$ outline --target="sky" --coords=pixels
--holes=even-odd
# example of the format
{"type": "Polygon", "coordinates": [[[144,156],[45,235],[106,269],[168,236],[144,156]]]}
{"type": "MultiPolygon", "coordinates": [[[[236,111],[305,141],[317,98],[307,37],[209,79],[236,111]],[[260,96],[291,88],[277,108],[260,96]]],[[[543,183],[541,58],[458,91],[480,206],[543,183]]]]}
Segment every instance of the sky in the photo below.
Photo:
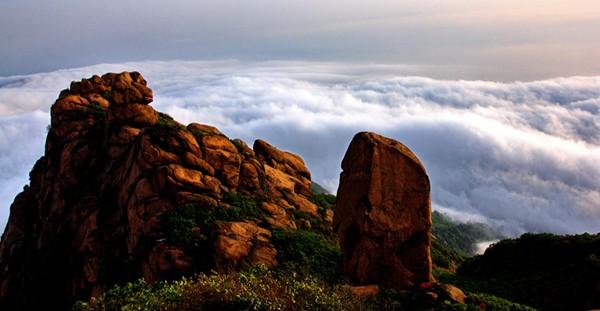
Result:
{"type": "Polygon", "coordinates": [[[600,70],[600,37],[596,34],[600,26],[600,2],[593,0],[476,0],[420,0],[416,1],[350,0],[255,0],[251,1],[229,0],[210,1],[196,0],[97,1],[79,0],[0,0],[0,76],[33,73],[105,63],[156,60],[209,60],[232,59],[251,61],[290,60],[417,65],[433,66],[425,75],[436,78],[504,81],[545,79],[562,76],[597,74],[600,70]]]}
{"type": "Polygon", "coordinates": [[[359,131],[373,131],[398,139],[412,149],[424,163],[432,182],[433,207],[463,221],[484,221],[510,236],[529,231],[565,233],[600,232],[600,93],[600,2],[593,0],[469,1],[465,0],[373,1],[337,0],[172,1],[0,0],[0,229],[5,225],[11,201],[28,181],[28,173],[36,159],[42,155],[51,104],[70,81],[110,71],[139,70],[155,91],[155,109],[169,113],[185,124],[193,121],[215,125],[231,137],[239,137],[250,143],[258,137],[304,157],[315,180],[334,193],[339,179],[340,161],[353,135],[359,131]]]}

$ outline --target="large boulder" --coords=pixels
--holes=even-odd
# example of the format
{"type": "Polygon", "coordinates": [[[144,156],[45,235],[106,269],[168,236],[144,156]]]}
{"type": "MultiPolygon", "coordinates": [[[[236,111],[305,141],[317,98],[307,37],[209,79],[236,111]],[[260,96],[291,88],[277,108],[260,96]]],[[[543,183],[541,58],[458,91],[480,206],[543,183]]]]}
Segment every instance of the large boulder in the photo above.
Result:
{"type": "Polygon", "coordinates": [[[405,289],[431,280],[430,235],[431,222],[430,185],[426,171],[416,155],[400,142],[369,132],[361,132],[354,137],[343,159],[342,168],[334,218],[334,229],[338,234],[343,255],[343,271],[359,284],[379,284],[400,289],[405,289]]]}
{"type": "Polygon", "coordinates": [[[259,139],[254,145],[255,151],[240,139],[231,139],[213,126],[195,123],[184,126],[169,116],[152,109],[153,92],[138,72],[110,73],[71,83],[70,88],[62,91],[51,109],[51,122],[44,156],[39,159],[30,174],[30,182],[12,204],[10,217],[0,243],[0,310],[68,310],[76,300],[88,300],[116,284],[143,278],[148,282],[177,278],[211,270],[228,271],[252,265],[275,266],[277,252],[270,240],[273,228],[298,228],[307,223],[331,223],[330,217],[310,201],[310,174],[301,157],[278,149],[259,139]]]}

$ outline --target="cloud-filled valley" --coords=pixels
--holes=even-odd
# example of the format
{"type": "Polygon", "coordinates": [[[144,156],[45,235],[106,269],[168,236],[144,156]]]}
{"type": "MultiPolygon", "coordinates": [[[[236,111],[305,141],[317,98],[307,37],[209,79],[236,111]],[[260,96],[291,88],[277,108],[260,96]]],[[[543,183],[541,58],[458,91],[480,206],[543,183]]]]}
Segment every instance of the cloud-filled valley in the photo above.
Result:
{"type": "Polygon", "coordinates": [[[282,62],[242,63],[234,61],[206,62],[169,61],[102,65],[22,76],[0,77],[0,227],[5,225],[13,198],[27,182],[28,173],[36,159],[42,154],[51,105],[61,89],[68,87],[70,81],[107,71],[140,70],[155,93],[154,107],[171,115],[182,123],[197,122],[215,125],[229,136],[242,138],[250,144],[257,138],[263,138],[279,148],[301,154],[313,173],[313,179],[333,192],[337,187],[341,159],[353,135],[359,131],[374,131],[398,139],[413,150],[424,163],[432,182],[432,201],[435,208],[459,218],[485,221],[511,235],[527,231],[547,231],[561,233],[600,232],[600,77],[576,77],[527,82],[500,83],[479,81],[436,80],[419,76],[419,68],[401,66],[389,67],[327,63],[282,62]]]}

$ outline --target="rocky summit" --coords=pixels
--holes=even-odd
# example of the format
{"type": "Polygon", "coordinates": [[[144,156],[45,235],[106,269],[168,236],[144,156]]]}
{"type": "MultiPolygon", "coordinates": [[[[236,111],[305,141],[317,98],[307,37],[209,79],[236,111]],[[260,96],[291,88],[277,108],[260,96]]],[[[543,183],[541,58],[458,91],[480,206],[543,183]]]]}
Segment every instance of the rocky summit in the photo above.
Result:
{"type": "MultiPolygon", "coordinates": [[[[323,209],[311,202],[311,175],[300,156],[280,150],[259,139],[251,148],[239,139],[230,139],[214,127],[196,123],[183,125],[152,108],[153,94],[142,75],[136,72],[111,73],[71,83],[70,88],[62,91],[51,109],[51,120],[44,153],[30,172],[30,184],[15,198],[0,247],[0,310],[42,309],[51,310],[69,309],[75,300],[97,295],[113,285],[142,277],[148,281],[172,279],[202,271],[216,270],[224,272],[258,264],[272,266],[277,263],[277,250],[271,241],[273,228],[308,228],[317,223],[331,223],[334,211],[323,209]]],[[[357,170],[352,161],[362,164],[378,151],[383,156],[407,158],[389,177],[404,171],[411,175],[400,182],[417,181],[416,187],[396,184],[369,198],[370,218],[361,217],[352,226],[348,217],[338,217],[338,226],[345,237],[347,255],[372,248],[375,237],[401,231],[401,238],[383,238],[382,251],[387,252],[391,246],[407,245],[402,250],[427,249],[413,245],[427,240],[429,209],[427,198],[428,182],[418,161],[397,151],[401,147],[370,147],[362,142],[346,159],[341,202],[348,204],[350,215],[365,212],[355,206],[350,190],[360,194],[377,186],[374,174],[365,186],[353,188],[352,174],[357,170]],[[417,212],[391,208],[395,201],[419,205],[417,212]],[[369,234],[369,239],[355,240],[352,229],[369,234]],[[383,218],[379,211],[391,211],[389,221],[370,221],[383,218]],[[382,197],[399,188],[404,189],[401,196],[382,197]],[[414,229],[406,229],[410,220],[415,222],[414,229]],[[363,151],[371,151],[369,155],[358,155],[363,151]]],[[[392,269],[394,278],[411,273],[411,281],[428,279],[428,266],[410,265],[425,255],[419,252],[414,260],[388,263],[389,267],[406,267],[406,270],[392,269]]],[[[371,278],[373,264],[387,253],[376,253],[378,257],[357,275],[371,278]]],[[[372,173],[381,172],[373,160],[372,173]]]]}
{"type": "Polygon", "coordinates": [[[431,219],[430,196],[430,183],[424,167],[415,155],[404,145],[394,140],[370,132],[363,132],[357,134],[352,140],[343,160],[333,225],[338,234],[343,256],[343,271],[357,282],[366,284],[373,283],[402,290],[431,280],[430,238],[431,219]]]}

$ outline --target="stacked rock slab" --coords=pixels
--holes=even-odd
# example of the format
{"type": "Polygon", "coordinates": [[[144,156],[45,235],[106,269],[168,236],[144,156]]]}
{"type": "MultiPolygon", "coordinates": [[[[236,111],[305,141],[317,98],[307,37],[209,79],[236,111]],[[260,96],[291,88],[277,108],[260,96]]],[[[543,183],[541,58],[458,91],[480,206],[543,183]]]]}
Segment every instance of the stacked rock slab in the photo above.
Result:
{"type": "Polygon", "coordinates": [[[407,289],[417,284],[431,281],[430,237],[431,215],[429,192],[430,188],[429,179],[423,166],[416,156],[404,145],[394,140],[373,133],[362,132],[355,135],[343,159],[342,168],[333,223],[338,234],[343,256],[343,271],[359,284],[377,284],[398,289],[407,289]]]}
{"type": "Polygon", "coordinates": [[[257,141],[252,149],[239,139],[231,140],[214,127],[196,123],[185,126],[152,108],[153,92],[138,72],[124,72],[118,74],[110,73],[72,83],[69,89],[63,91],[51,109],[51,123],[46,142],[45,154],[36,163],[30,174],[30,184],[15,198],[7,226],[0,242],[0,310],[66,310],[78,299],[86,300],[114,285],[142,277],[149,281],[168,279],[210,270],[227,271],[254,264],[275,265],[277,252],[270,241],[272,228],[298,228],[306,225],[306,219],[297,219],[293,210],[306,211],[305,215],[327,221],[328,217],[310,200],[310,173],[300,157],[277,149],[263,141],[257,141]],[[224,197],[232,193],[249,197],[262,212],[253,219],[226,219],[212,224],[210,228],[196,227],[181,233],[196,237],[196,232],[206,232],[207,240],[198,240],[193,252],[169,241],[164,216],[185,207],[210,211],[231,208],[224,197]]]}

